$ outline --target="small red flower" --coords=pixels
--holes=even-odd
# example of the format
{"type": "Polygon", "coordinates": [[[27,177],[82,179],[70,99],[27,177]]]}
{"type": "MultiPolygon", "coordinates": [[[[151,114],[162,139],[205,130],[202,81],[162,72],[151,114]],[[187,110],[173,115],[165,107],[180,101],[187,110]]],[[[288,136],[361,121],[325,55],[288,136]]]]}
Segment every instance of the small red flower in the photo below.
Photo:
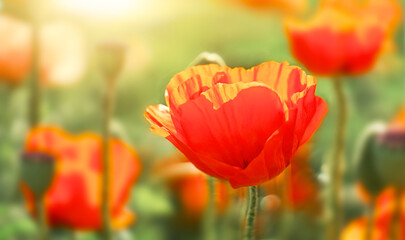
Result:
{"type": "Polygon", "coordinates": [[[267,62],[250,69],[222,67],[214,64],[193,67],[177,74],[170,81],[166,89],[166,102],[168,106],[161,105],[149,106],[146,111],[145,116],[152,125],[151,130],[167,139],[183,152],[194,165],[202,171],[212,176],[228,180],[234,188],[260,184],[278,175],[288,166],[298,147],[308,141],[321,122],[327,110],[326,104],[321,98],[314,95],[316,84],[315,77],[307,76],[303,70],[287,63],[267,62]]]}
{"type": "MultiPolygon", "coordinates": [[[[60,129],[51,127],[37,127],[30,131],[26,143],[25,152],[30,153],[43,152],[54,156],[56,163],[56,170],[54,179],[44,197],[48,223],[52,226],[63,226],[78,229],[92,230],[101,228],[101,213],[102,141],[99,136],[89,133],[74,137],[60,129]]],[[[111,161],[110,209],[112,218],[112,224],[114,228],[122,228],[129,225],[134,220],[134,216],[129,210],[125,209],[125,205],[128,200],[131,187],[140,172],[140,164],[136,153],[127,145],[116,139],[110,139],[110,152],[109,161],[111,161]]],[[[35,215],[35,205],[33,192],[22,182],[22,189],[27,201],[28,210],[35,215]]]]}
{"type": "Polygon", "coordinates": [[[381,51],[386,40],[392,36],[394,27],[398,21],[400,10],[396,3],[392,0],[370,0],[366,3],[362,4],[355,0],[345,1],[347,0],[337,1],[327,1],[309,21],[303,22],[293,20],[287,22],[286,28],[292,52],[295,57],[299,61],[312,72],[319,75],[346,75],[363,74],[373,67],[381,51]]]}

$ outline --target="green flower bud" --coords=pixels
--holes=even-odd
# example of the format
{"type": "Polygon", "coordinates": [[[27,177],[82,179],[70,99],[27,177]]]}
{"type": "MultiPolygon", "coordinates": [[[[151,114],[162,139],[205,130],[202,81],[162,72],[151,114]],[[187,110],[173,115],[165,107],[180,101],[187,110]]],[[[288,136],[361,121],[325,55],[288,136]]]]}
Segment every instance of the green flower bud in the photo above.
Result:
{"type": "Polygon", "coordinates": [[[391,185],[401,189],[405,186],[405,176],[404,172],[405,168],[405,131],[393,130],[389,130],[377,136],[374,146],[373,151],[375,163],[379,176],[384,180],[387,185],[391,185]]]}
{"type": "Polygon", "coordinates": [[[26,153],[22,154],[21,175],[21,181],[29,187],[33,192],[37,198],[42,197],[47,190],[51,184],[54,175],[55,165],[54,157],[49,154],[38,152],[32,153],[26,153]]]}
{"type": "Polygon", "coordinates": [[[357,170],[358,180],[367,191],[372,197],[376,197],[385,187],[385,183],[381,177],[380,177],[378,168],[375,160],[376,156],[374,153],[374,149],[376,144],[376,137],[380,134],[384,132],[386,128],[385,124],[381,123],[375,123],[370,125],[369,125],[363,133],[357,146],[355,159],[357,163],[357,170]]]}
{"type": "Polygon", "coordinates": [[[226,66],[226,64],[222,57],[215,53],[203,52],[197,56],[190,64],[189,67],[198,65],[217,64],[220,66],[226,66]]]}
{"type": "Polygon", "coordinates": [[[119,42],[107,42],[99,45],[99,62],[101,70],[104,76],[109,80],[117,78],[123,67],[125,62],[126,52],[126,46],[119,42]]]}

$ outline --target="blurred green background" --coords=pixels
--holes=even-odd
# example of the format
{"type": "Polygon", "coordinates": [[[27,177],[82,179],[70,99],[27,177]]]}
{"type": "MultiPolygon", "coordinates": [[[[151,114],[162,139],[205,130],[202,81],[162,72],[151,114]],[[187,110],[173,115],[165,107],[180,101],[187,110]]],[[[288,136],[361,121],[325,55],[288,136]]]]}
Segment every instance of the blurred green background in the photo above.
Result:
{"type": "MultiPolygon", "coordinates": [[[[102,78],[96,62],[97,45],[107,40],[121,40],[135,49],[131,52],[133,60],[124,71],[117,86],[116,103],[113,120],[113,133],[124,139],[137,150],[144,165],[140,178],[134,186],[129,206],[137,216],[137,221],[129,228],[119,233],[119,239],[161,240],[166,239],[196,239],[184,233],[177,232],[172,222],[177,210],[169,193],[156,184],[150,174],[153,164],[174,151],[174,147],[166,140],[152,133],[143,115],[146,107],[153,104],[164,103],[164,89],[171,77],[178,72],[185,69],[194,58],[203,51],[219,53],[230,67],[250,67],[269,60],[287,61],[294,65],[301,66],[291,55],[283,27],[283,15],[274,11],[260,11],[213,0],[152,0],[139,2],[136,9],[129,14],[112,20],[93,19],[89,16],[78,16],[71,13],[59,12],[49,14],[49,19],[65,19],[79,27],[85,36],[89,60],[86,73],[80,81],[69,86],[44,88],[41,109],[42,123],[60,126],[72,133],[91,131],[100,133],[102,116],[101,106],[103,90],[102,78]]],[[[389,121],[405,102],[404,22],[396,33],[397,52],[382,55],[374,69],[366,75],[346,78],[345,88],[349,101],[349,122],[346,163],[344,176],[346,221],[362,212],[361,205],[353,189],[356,181],[356,171],[353,157],[358,137],[367,124],[375,120],[389,121]]],[[[21,86],[10,86],[0,81],[0,239],[32,239],[36,231],[35,223],[24,209],[24,202],[18,186],[20,155],[28,125],[27,119],[28,85],[26,80],[21,86]]],[[[310,165],[318,175],[322,173],[322,166],[330,151],[335,129],[335,100],[330,79],[318,78],[317,94],[326,100],[330,109],[314,139],[313,158],[310,165]]],[[[80,233],[78,239],[96,239],[97,233],[80,233]]],[[[63,229],[54,233],[55,239],[68,239],[63,229]]],[[[295,232],[304,232],[308,227],[301,223],[294,226],[295,232]]],[[[314,10],[318,1],[311,0],[309,13],[314,10]]]]}

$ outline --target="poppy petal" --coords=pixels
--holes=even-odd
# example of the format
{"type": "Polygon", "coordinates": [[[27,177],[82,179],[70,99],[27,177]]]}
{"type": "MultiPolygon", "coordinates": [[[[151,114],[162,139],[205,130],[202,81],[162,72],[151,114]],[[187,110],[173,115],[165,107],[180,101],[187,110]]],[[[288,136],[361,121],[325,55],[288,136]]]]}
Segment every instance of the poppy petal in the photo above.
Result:
{"type": "Polygon", "coordinates": [[[197,98],[184,104],[179,108],[181,113],[180,122],[187,144],[192,150],[198,154],[200,158],[216,159],[221,162],[244,169],[249,164],[250,160],[258,155],[269,136],[284,122],[285,118],[282,105],[280,99],[277,94],[265,85],[258,83],[238,83],[236,84],[218,84],[197,98]]]}

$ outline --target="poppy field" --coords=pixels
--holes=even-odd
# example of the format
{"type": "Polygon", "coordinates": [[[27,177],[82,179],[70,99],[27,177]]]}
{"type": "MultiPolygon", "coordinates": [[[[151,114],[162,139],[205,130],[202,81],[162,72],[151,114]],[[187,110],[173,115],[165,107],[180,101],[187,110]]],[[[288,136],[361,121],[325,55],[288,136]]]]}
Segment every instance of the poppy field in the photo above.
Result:
{"type": "Polygon", "coordinates": [[[0,146],[0,240],[260,240],[405,240],[405,75],[404,0],[115,0],[0,0],[0,146]]]}

